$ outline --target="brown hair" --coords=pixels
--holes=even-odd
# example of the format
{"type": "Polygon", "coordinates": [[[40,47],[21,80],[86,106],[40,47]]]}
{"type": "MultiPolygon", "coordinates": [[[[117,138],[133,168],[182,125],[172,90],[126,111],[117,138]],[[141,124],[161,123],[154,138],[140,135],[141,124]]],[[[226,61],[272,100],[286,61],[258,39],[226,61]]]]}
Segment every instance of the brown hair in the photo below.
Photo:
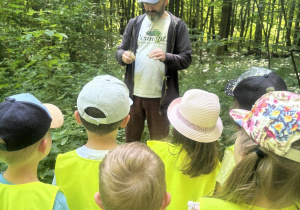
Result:
{"type": "MultiPolygon", "coordinates": [[[[97,125],[90,123],[85,120],[80,116],[80,119],[85,128],[89,131],[98,134],[96,135],[102,136],[112,132],[119,128],[123,120],[123,119],[119,121],[109,124],[101,124],[97,125]]],[[[106,117],[104,113],[101,111],[97,109],[92,107],[88,107],[85,111],[89,116],[96,118],[104,118],[106,117]]]]}
{"type": "MultiPolygon", "coordinates": [[[[272,208],[281,208],[300,200],[300,163],[281,157],[261,147],[253,141],[243,129],[238,132],[240,139],[240,144],[242,159],[236,166],[216,196],[218,198],[237,203],[245,203],[251,205],[255,205],[258,199],[263,196],[270,202],[272,203],[272,208]],[[264,152],[264,157],[259,157],[256,153],[257,148],[264,152]]],[[[300,140],[294,143],[292,147],[299,150],[300,148],[300,140]]]]}
{"type": "Polygon", "coordinates": [[[191,178],[199,176],[203,174],[208,174],[212,172],[217,166],[219,162],[219,158],[220,154],[219,149],[219,145],[218,141],[207,143],[198,142],[190,139],[179,133],[174,127],[172,131],[173,136],[171,142],[177,146],[181,147],[179,154],[173,154],[176,155],[182,155],[183,150],[188,154],[184,157],[184,161],[180,165],[180,169],[182,173],[190,176],[191,178]]]}
{"type": "Polygon", "coordinates": [[[99,190],[103,206],[107,210],[114,210],[118,209],[129,210],[158,210],[162,205],[166,191],[165,172],[164,164],[158,155],[151,150],[147,145],[139,142],[135,142],[131,143],[126,143],[117,147],[114,150],[110,151],[100,164],[99,169],[99,190]]]}

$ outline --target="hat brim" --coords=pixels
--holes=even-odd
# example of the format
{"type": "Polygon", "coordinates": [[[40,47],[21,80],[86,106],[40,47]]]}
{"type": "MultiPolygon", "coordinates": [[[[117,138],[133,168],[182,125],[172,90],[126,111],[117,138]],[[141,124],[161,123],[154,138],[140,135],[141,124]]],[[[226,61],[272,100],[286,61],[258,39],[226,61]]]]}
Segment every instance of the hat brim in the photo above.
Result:
{"type": "Polygon", "coordinates": [[[159,2],[159,0],[151,0],[153,1],[149,0],[138,0],[137,4],[138,3],[144,3],[155,4],[159,2]]]}
{"type": "Polygon", "coordinates": [[[180,133],[186,137],[195,141],[200,142],[207,143],[215,141],[221,136],[223,128],[223,125],[220,117],[219,116],[215,127],[212,131],[207,132],[196,130],[192,128],[183,122],[182,121],[177,115],[177,111],[180,103],[182,99],[181,97],[172,101],[168,108],[167,115],[170,122],[175,129],[180,133]]]}
{"type": "Polygon", "coordinates": [[[233,91],[236,85],[236,83],[238,79],[231,79],[233,80],[229,80],[226,84],[224,90],[226,95],[228,96],[232,96],[232,97],[234,96],[233,91]]]}
{"type": "Polygon", "coordinates": [[[51,128],[58,128],[62,126],[64,121],[63,115],[60,109],[56,106],[52,104],[46,103],[44,104],[43,104],[48,110],[50,113],[52,120],[50,127],[51,128]]]}
{"type": "Polygon", "coordinates": [[[229,113],[231,118],[239,125],[242,127],[243,121],[246,116],[250,113],[250,111],[241,109],[231,109],[229,113]]]}

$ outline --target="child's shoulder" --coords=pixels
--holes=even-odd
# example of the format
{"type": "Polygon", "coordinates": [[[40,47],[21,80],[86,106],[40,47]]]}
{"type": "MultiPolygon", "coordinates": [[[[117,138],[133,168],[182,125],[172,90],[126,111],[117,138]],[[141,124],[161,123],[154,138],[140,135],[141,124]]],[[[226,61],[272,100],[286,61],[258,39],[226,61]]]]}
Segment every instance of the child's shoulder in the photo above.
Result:
{"type": "Polygon", "coordinates": [[[163,147],[168,147],[172,146],[172,147],[175,145],[171,143],[166,141],[158,140],[149,140],[148,139],[147,144],[150,148],[163,147]]]}
{"type": "Polygon", "coordinates": [[[69,151],[65,153],[58,154],[57,159],[62,159],[63,157],[63,159],[67,158],[71,158],[76,155],[76,150],[73,150],[69,151]]]}

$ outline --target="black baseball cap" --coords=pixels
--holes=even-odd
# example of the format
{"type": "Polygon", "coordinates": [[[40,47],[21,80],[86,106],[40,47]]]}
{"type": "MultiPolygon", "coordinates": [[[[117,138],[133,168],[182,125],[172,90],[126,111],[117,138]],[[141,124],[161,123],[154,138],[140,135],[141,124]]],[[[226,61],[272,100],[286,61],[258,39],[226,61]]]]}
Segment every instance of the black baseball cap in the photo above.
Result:
{"type": "Polygon", "coordinates": [[[16,151],[27,147],[35,143],[44,137],[48,131],[50,127],[55,128],[62,126],[63,122],[63,116],[59,108],[54,105],[50,104],[43,104],[36,98],[32,95],[28,93],[24,93],[16,95],[5,98],[4,102],[0,103],[0,138],[5,142],[0,144],[0,150],[9,151],[16,151]]]}
{"type": "Polygon", "coordinates": [[[268,92],[273,91],[287,91],[287,86],[283,79],[276,74],[272,70],[264,68],[256,67],[252,67],[242,74],[239,78],[228,81],[225,87],[225,93],[229,96],[233,96],[237,100],[239,104],[239,108],[242,109],[251,110],[253,104],[263,95],[268,92]]]}

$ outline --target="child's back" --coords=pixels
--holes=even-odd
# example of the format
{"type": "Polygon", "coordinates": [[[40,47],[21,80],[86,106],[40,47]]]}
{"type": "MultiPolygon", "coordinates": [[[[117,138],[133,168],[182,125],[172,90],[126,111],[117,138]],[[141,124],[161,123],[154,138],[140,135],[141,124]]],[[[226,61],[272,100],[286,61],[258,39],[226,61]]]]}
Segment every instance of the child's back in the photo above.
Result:
{"type": "Polygon", "coordinates": [[[63,189],[67,198],[70,209],[76,209],[80,210],[87,209],[89,210],[98,208],[93,199],[94,195],[98,190],[99,183],[98,179],[99,169],[99,164],[108,152],[108,151],[117,147],[116,138],[119,127],[125,127],[129,119],[128,113],[132,102],[129,96],[128,90],[124,83],[117,79],[111,76],[106,75],[96,77],[84,86],[78,97],[77,102],[78,111],[75,111],[74,115],[77,123],[84,125],[89,139],[85,145],[73,151],[68,152],[64,154],[58,155],[55,167],[55,178],[52,184],[55,184],[63,189]]]}
{"type": "Polygon", "coordinates": [[[161,158],[165,164],[167,189],[172,196],[172,201],[167,210],[186,209],[188,201],[192,199],[198,200],[202,196],[209,195],[213,193],[215,187],[216,179],[219,170],[218,149],[218,144],[216,141],[221,135],[223,127],[222,122],[219,116],[220,109],[219,100],[216,95],[200,90],[190,90],[186,92],[182,98],[175,99],[170,105],[168,109],[168,117],[173,127],[172,143],[157,141],[148,141],[147,143],[161,158]]]}
{"type": "Polygon", "coordinates": [[[43,159],[50,151],[52,140],[50,135],[49,128],[56,128],[61,126],[63,122],[63,116],[59,109],[53,105],[49,104],[42,105],[35,97],[29,94],[20,94],[6,98],[6,101],[0,104],[0,159],[7,163],[8,167],[6,171],[0,175],[0,192],[1,196],[0,209],[10,210],[21,209],[55,209],[68,209],[65,196],[59,189],[59,187],[39,182],[37,175],[37,169],[39,161],[43,159]]]}

